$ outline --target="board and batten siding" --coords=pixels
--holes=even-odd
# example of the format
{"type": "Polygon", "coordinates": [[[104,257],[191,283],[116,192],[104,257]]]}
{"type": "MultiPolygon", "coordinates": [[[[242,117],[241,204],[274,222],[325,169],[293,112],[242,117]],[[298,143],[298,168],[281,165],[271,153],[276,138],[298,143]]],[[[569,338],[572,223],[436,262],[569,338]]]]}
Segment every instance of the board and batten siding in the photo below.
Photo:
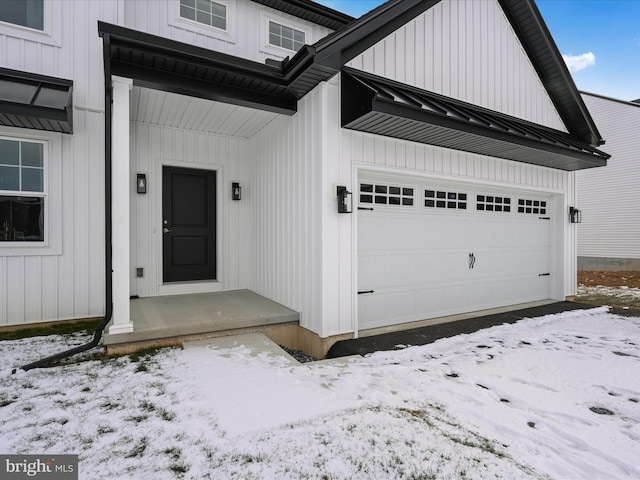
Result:
{"type": "Polygon", "coordinates": [[[0,326],[25,324],[58,320],[101,316],[105,313],[104,296],[104,90],[102,59],[102,42],[97,33],[98,19],[113,23],[121,23],[124,1],[108,0],[97,2],[65,1],[45,1],[46,31],[42,33],[0,22],[0,66],[7,68],[74,80],[74,135],[69,135],[0,126],[0,136],[41,139],[49,141],[49,153],[45,181],[48,185],[47,214],[55,224],[50,226],[49,235],[55,237],[54,248],[44,252],[39,248],[0,247],[0,326]]]}
{"type": "Polygon", "coordinates": [[[252,257],[250,227],[250,202],[246,200],[250,189],[248,185],[247,139],[135,122],[131,122],[131,177],[135,179],[136,173],[144,173],[148,178],[148,194],[140,195],[135,192],[135,184],[131,181],[131,278],[131,294],[143,297],[158,295],[162,280],[162,165],[216,170],[217,204],[217,277],[222,291],[247,288],[249,284],[252,257]],[[231,201],[231,181],[239,181],[243,189],[243,201],[231,201]],[[136,278],[136,267],[144,268],[144,277],[136,278]]]}
{"type": "Polygon", "coordinates": [[[582,222],[578,227],[578,256],[590,257],[640,259],[640,191],[637,180],[640,176],[640,104],[609,99],[589,94],[583,92],[582,97],[606,143],[601,148],[611,155],[606,167],[585,170],[577,173],[577,206],[582,212],[582,222]]]}
{"type": "Polygon", "coordinates": [[[94,317],[104,315],[104,135],[104,116],[98,113],[77,108],[74,113],[75,131],[74,136],[29,130],[0,127],[0,135],[23,139],[45,140],[49,142],[46,170],[48,189],[46,205],[50,223],[48,235],[54,247],[48,251],[35,247],[9,247],[0,246],[0,325],[14,325],[66,319],[94,317]]]}
{"type": "Polygon", "coordinates": [[[563,131],[566,129],[538,76],[500,6],[496,0],[443,0],[348,63],[351,67],[490,109],[563,131]]]}
{"type": "Polygon", "coordinates": [[[298,112],[294,117],[279,117],[248,141],[252,165],[249,198],[253,209],[254,271],[252,289],[301,313],[300,325],[324,337],[353,331],[353,304],[351,216],[337,214],[336,184],[351,185],[351,164],[341,162],[340,151],[339,103],[335,95],[328,95],[329,89],[338,92],[337,80],[322,83],[300,101],[298,112]]]}
{"type": "Polygon", "coordinates": [[[179,0],[136,0],[125,2],[126,27],[189,44],[263,63],[268,58],[280,60],[288,56],[293,56],[295,52],[268,45],[268,21],[273,20],[279,23],[305,32],[305,43],[310,45],[329,34],[332,30],[248,0],[223,0],[219,2],[227,6],[227,32],[179,17],[179,0]]]}

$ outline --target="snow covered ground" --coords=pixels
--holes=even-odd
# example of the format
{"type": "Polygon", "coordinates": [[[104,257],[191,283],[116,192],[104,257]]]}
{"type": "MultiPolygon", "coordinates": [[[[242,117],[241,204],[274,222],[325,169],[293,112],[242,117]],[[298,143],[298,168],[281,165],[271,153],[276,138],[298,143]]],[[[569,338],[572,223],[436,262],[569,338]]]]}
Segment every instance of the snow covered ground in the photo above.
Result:
{"type": "Polygon", "coordinates": [[[532,319],[442,340],[430,345],[329,362],[293,364],[285,358],[254,351],[243,345],[226,348],[198,347],[162,350],[155,355],[94,360],[7,376],[7,369],[59,350],[62,343],[75,344],[85,341],[81,336],[45,337],[0,342],[0,453],[79,453],[81,479],[255,479],[522,478],[587,479],[640,477],[640,318],[615,316],[602,307],[532,319]]]}
{"type": "Polygon", "coordinates": [[[624,286],[605,286],[599,285],[587,286],[580,284],[577,289],[577,293],[578,297],[586,297],[590,296],[605,297],[613,297],[621,300],[636,301],[640,300],[640,288],[624,286]]]}

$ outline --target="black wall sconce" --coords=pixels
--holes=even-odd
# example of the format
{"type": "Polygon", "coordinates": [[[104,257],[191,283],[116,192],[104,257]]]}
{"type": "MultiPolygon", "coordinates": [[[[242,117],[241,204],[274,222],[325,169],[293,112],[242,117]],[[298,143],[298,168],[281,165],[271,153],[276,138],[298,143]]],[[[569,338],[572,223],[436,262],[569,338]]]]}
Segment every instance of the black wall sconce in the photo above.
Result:
{"type": "Polygon", "coordinates": [[[348,191],[346,186],[336,186],[336,192],[338,200],[338,213],[352,213],[352,193],[348,191]]]}
{"type": "Polygon", "coordinates": [[[241,188],[239,183],[237,182],[232,182],[232,200],[241,200],[241,188]]]}
{"type": "Polygon", "coordinates": [[[144,174],[139,174],[141,173],[137,174],[136,185],[137,193],[140,194],[146,194],[147,192],[147,184],[146,175],[144,174]]]}
{"type": "Polygon", "coordinates": [[[582,216],[581,211],[570,205],[569,209],[569,213],[570,223],[582,223],[582,216]]]}

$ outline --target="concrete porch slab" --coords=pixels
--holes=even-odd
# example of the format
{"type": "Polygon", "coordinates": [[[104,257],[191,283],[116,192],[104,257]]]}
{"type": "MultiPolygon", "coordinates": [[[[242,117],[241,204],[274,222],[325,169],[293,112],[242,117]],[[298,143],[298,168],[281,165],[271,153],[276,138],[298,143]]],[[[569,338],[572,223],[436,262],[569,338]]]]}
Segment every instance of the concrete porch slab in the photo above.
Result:
{"type": "Polygon", "coordinates": [[[103,345],[110,346],[155,341],[177,337],[184,337],[233,331],[282,324],[299,322],[299,313],[249,290],[235,290],[222,292],[151,297],[131,300],[131,318],[134,328],[134,332],[112,335],[106,334],[103,338],[103,345]]]}

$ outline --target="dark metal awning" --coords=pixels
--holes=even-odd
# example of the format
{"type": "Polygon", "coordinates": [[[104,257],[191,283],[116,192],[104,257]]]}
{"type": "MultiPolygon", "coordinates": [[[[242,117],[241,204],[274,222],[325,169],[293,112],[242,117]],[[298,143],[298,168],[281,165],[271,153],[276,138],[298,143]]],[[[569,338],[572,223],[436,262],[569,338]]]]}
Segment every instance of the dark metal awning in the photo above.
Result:
{"type": "Polygon", "coordinates": [[[73,116],[72,99],[73,81],[2,68],[0,68],[0,125],[66,133],[73,134],[73,116]]]}
{"type": "Polygon", "coordinates": [[[506,159],[568,171],[604,166],[610,155],[574,138],[570,134],[457,100],[352,69],[344,69],[342,76],[342,126],[345,128],[506,159]]]}

